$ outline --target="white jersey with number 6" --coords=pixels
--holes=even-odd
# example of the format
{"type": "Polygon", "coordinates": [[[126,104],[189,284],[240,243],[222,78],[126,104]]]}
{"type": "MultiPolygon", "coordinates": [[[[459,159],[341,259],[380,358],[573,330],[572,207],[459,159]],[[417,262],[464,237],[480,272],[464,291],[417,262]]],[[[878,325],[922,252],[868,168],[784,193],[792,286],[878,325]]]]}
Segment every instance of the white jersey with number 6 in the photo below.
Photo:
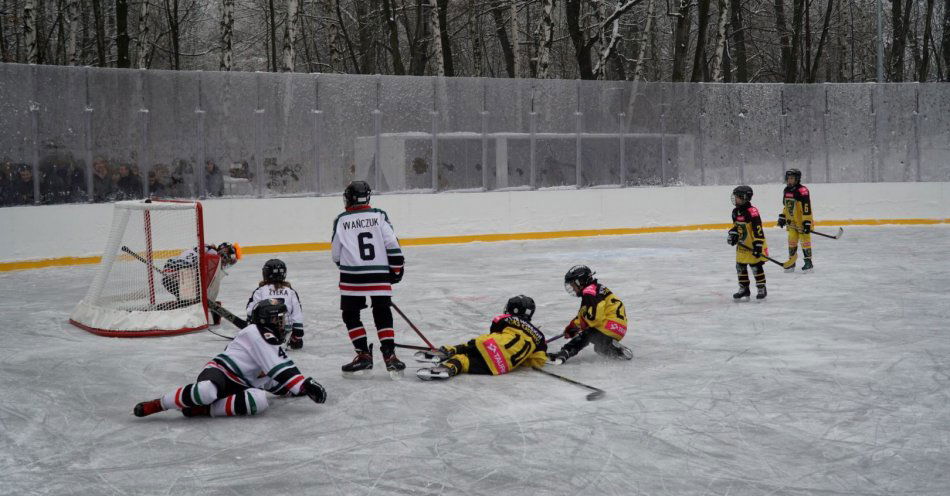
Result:
{"type": "Polygon", "coordinates": [[[349,208],[337,217],[334,223],[332,239],[332,258],[341,270],[339,287],[343,295],[364,296],[391,296],[392,292],[390,273],[402,271],[404,263],[403,255],[397,238],[386,212],[363,205],[349,208]]]}

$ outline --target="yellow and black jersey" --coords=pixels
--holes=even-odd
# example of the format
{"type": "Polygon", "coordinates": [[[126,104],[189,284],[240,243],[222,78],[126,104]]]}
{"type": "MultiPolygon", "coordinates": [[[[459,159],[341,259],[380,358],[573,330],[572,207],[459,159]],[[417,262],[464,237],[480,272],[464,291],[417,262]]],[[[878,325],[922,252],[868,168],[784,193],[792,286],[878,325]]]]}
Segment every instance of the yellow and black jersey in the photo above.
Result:
{"type": "MultiPolygon", "coordinates": [[[[739,234],[739,244],[752,248],[759,243],[761,246],[761,251],[763,255],[768,255],[768,248],[762,224],[761,217],[757,208],[750,204],[734,207],[732,214],[733,227],[739,234]]],[[[763,260],[759,257],[753,257],[751,251],[737,244],[737,263],[755,264],[763,260]]]]}
{"type": "Polygon", "coordinates": [[[811,223],[813,219],[810,198],[810,193],[807,187],[803,185],[798,185],[794,186],[788,186],[784,189],[783,196],[783,212],[788,222],[792,224],[796,229],[801,229],[805,221],[811,223]]]}
{"type": "Polygon", "coordinates": [[[445,347],[451,356],[461,364],[463,373],[467,372],[470,364],[469,357],[473,347],[484,361],[492,375],[504,374],[523,366],[542,367],[546,362],[547,345],[543,333],[536,327],[527,321],[515,316],[504,314],[493,319],[489,333],[481,335],[462,345],[445,347]]]}
{"type": "Polygon", "coordinates": [[[605,286],[595,282],[583,289],[581,297],[581,305],[577,315],[571,323],[581,329],[593,328],[616,340],[621,340],[627,332],[627,317],[622,301],[605,286]]]}

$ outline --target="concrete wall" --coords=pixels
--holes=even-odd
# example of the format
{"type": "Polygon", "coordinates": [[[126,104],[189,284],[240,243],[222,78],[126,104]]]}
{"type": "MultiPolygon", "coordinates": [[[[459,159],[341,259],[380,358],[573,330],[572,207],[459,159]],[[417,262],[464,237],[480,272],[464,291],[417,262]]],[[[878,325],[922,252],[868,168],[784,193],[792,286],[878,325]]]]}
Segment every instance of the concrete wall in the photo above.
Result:
{"type": "MultiPolygon", "coordinates": [[[[531,238],[526,233],[556,233],[566,231],[586,231],[582,234],[610,234],[608,230],[681,226],[714,227],[708,225],[729,223],[731,186],[677,187],[524,191],[465,193],[377,195],[372,204],[388,212],[400,237],[406,241],[441,242],[500,239],[489,235],[513,234],[509,238],[531,238]],[[446,239],[419,240],[435,237],[446,239]]],[[[310,197],[258,199],[220,199],[203,201],[207,241],[237,241],[252,251],[281,251],[272,245],[327,243],[330,239],[332,221],[342,209],[341,197],[310,197]]],[[[109,203],[0,208],[0,262],[94,256],[101,254],[111,222],[113,208],[109,203]]],[[[927,219],[950,223],[950,183],[927,183],[817,184],[810,186],[817,222],[872,223],[882,220],[927,219]]],[[[765,220],[774,222],[780,210],[781,185],[755,185],[753,203],[762,211],[765,220]]],[[[294,246],[287,249],[322,249],[320,245],[294,246]]]]}

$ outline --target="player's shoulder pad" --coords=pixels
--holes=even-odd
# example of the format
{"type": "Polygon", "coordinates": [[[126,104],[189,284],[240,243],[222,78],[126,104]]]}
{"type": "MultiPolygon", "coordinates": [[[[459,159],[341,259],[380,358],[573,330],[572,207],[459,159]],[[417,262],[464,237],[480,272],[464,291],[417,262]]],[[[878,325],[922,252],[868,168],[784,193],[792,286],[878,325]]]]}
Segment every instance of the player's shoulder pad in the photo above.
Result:
{"type": "Polygon", "coordinates": [[[507,319],[512,316],[509,314],[502,314],[493,318],[490,328],[491,333],[501,332],[507,325],[507,319]]]}
{"type": "Polygon", "coordinates": [[[748,209],[749,214],[752,218],[761,217],[757,208],[751,205],[748,209]]]}
{"type": "Polygon", "coordinates": [[[584,288],[582,292],[582,295],[591,296],[595,296],[598,292],[598,288],[596,283],[593,283],[584,288]]]}
{"type": "Polygon", "coordinates": [[[800,194],[804,196],[808,196],[810,194],[808,188],[802,185],[798,188],[799,195],[800,194]]]}

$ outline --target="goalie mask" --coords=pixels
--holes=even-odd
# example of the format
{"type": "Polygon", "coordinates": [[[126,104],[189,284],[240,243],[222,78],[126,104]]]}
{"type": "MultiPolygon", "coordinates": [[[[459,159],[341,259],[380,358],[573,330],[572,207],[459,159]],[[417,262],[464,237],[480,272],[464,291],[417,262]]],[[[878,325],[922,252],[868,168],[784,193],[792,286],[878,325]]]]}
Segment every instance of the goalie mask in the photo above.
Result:
{"type": "Polygon", "coordinates": [[[519,295],[509,299],[505,307],[504,313],[519,317],[526,321],[530,321],[536,308],[534,300],[527,296],[523,295],[519,295]]]}
{"type": "Polygon", "coordinates": [[[254,309],[252,313],[252,321],[257,327],[262,336],[268,343],[277,345],[284,344],[286,337],[286,330],[284,324],[285,316],[287,312],[287,308],[281,299],[269,299],[267,300],[262,300],[254,309]]]}
{"type": "Polygon", "coordinates": [[[573,267],[565,274],[564,281],[565,289],[567,293],[573,296],[580,296],[583,289],[596,281],[593,277],[595,273],[588,267],[584,265],[578,265],[573,267]]]}
{"type": "Polygon", "coordinates": [[[233,265],[242,258],[241,246],[237,243],[233,244],[227,242],[223,242],[217,246],[216,250],[221,258],[221,264],[225,267],[233,265]]]}

